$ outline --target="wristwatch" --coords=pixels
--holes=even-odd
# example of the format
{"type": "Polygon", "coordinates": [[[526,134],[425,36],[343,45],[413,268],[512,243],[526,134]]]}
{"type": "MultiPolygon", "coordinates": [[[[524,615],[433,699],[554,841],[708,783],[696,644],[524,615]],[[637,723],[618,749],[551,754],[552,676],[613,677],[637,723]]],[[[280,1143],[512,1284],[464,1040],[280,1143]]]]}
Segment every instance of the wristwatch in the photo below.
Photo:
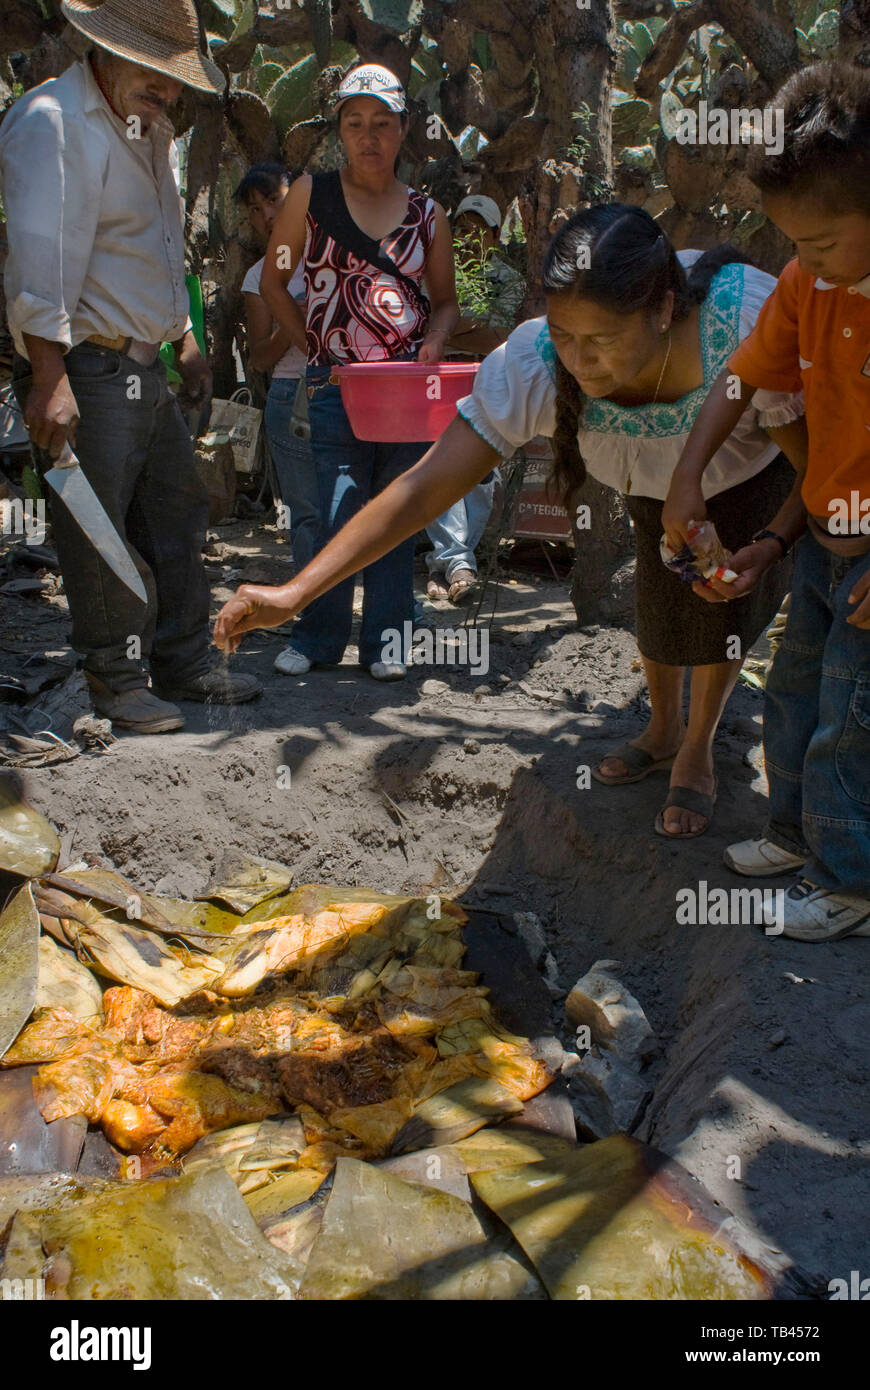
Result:
{"type": "Polygon", "coordinates": [[[788,554],[791,547],[791,543],[787,542],[781,535],[769,529],[761,529],[752,536],[752,542],[755,543],[766,538],[771,538],[777,541],[781,545],[783,558],[788,554]]]}

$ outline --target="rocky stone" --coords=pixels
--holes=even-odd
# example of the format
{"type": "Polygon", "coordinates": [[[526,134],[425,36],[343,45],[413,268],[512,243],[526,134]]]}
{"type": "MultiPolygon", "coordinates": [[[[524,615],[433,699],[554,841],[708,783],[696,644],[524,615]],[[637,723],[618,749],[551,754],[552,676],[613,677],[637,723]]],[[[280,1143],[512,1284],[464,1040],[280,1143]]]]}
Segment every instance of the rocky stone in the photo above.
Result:
{"type": "Polygon", "coordinates": [[[464,751],[469,754],[478,754],[481,750],[481,746],[479,742],[472,738],[466,738],[463,744],[464,751]]]}
{"type": "Polygon", "coordinates": [[[582,1057],[568,1053],[562,1071],[569,1086],[575,1117],[579,1126],[597,1139],[615,1133],[630,1133],[639,1123],[652,1091],[648,1083],[616,1055],[598,1047],[594,1047],[582,1057]]]}
{"type": "Polygon", "coordinates": [[[552,951],[546,950],[540,966],[545,984],[552,998],[563,997],[565,992],[560,988],[558,965],[552,951]]]}
{"type": "Polygon", "coordinates": [[[575,985],[568,995],[565,1005],[566,1018],[575,1029],[584,1026],[589,1027],[592,1043],[609,1051],[628,1064],[641,1064],[658,1051],[658,1045],[646,1016],[638,1001],[622,984],[612,970],[619,962],[601,959],[575,985]]]}
{"type": "Polygon", "coordinates": [[[520,911],[513,914],[517,929],[517,933],[536,967],[541,966],[548,952],[546,938],[541,920],[534,912],[520,911]]]}
{"type": "Polygon", "coordinates": [[[423,695],[439,695],[445,693],[449,690],[449,686],[446,682],[431,678],[424,681],[420,688],[423,695]]]}

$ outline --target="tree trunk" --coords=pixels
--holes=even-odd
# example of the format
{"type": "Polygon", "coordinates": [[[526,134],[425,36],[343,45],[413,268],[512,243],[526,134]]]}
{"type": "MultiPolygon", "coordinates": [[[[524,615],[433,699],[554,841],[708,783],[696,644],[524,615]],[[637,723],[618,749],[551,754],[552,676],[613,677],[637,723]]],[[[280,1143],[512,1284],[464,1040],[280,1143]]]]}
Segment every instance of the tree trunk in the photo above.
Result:
{"type": "Polygon", "coordinates": [[[862,67],[870,67],[870,0],[843,0],[840,9],[839,42],[839,58],[862,67]]]}
{"type": "MultiPolygon", "coordinates": [[[[534,24],[535,57],[540,87],[536,113],[547,119],[540,138],[540,150],[551,156],[534,159],[518,199],[528,247],[529,265],[538,272],[551,236],[551,225],[559,210],[572,211],[589,200],[588,182],[593,179],[609,180],[612,167],[612,141],[610,111],[610,62],[614,33],[611,5],[595,3],[588,10],[579,8],[575,0],[549,0],[545,19],[534,24]],[[595,118],[587,135],[590,144],[583,168],[570,148],[578,130],[576,114],[587,107],[595,118]]],[[[538,273],[530,276],[523,314],[540,313],[543,302],[538,273]]]]}
{"type": "Polygon", "coordinates": [[[595,622],[619,622],[629,618],[633,610],[633,571],[630,527],[622,496],[589,476],[574,498],[576,506],[589,506],[591,523],[588,529],[577,527],[577,512],[572,518],[572,531],[575,548],[575,560],[572,574],[571,599],[580,626],[595,622]]]}

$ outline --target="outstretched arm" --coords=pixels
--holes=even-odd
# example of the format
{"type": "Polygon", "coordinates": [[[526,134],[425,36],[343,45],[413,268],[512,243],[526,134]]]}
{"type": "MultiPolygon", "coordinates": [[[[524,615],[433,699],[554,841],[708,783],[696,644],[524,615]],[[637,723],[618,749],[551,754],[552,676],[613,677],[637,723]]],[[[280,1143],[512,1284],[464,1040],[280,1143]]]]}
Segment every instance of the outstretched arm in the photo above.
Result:
{"type": "Polygon", "coordinates": [[[242,585],[218,615],[213,635],[217,647],[230,653],[237,648],[243,634],[253,629],[278,626],[348,576],[354,575],[424,527],[470,491],[499,461],[500,456],[459,416],[416,464],[366,505],[291,582],[277,587],[242,585]]]}

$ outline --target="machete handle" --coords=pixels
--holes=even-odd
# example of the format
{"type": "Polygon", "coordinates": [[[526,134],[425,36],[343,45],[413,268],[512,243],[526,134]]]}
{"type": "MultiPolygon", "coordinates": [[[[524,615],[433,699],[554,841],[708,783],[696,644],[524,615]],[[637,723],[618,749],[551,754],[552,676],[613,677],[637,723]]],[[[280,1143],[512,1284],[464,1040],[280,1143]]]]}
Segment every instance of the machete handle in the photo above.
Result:
{"type": "Polygon", "coordinates": [[[70,444],[66,440],[60,454],[53,462],[53,466],[63,469],[78,466],[79,461],[70,444]]]}

